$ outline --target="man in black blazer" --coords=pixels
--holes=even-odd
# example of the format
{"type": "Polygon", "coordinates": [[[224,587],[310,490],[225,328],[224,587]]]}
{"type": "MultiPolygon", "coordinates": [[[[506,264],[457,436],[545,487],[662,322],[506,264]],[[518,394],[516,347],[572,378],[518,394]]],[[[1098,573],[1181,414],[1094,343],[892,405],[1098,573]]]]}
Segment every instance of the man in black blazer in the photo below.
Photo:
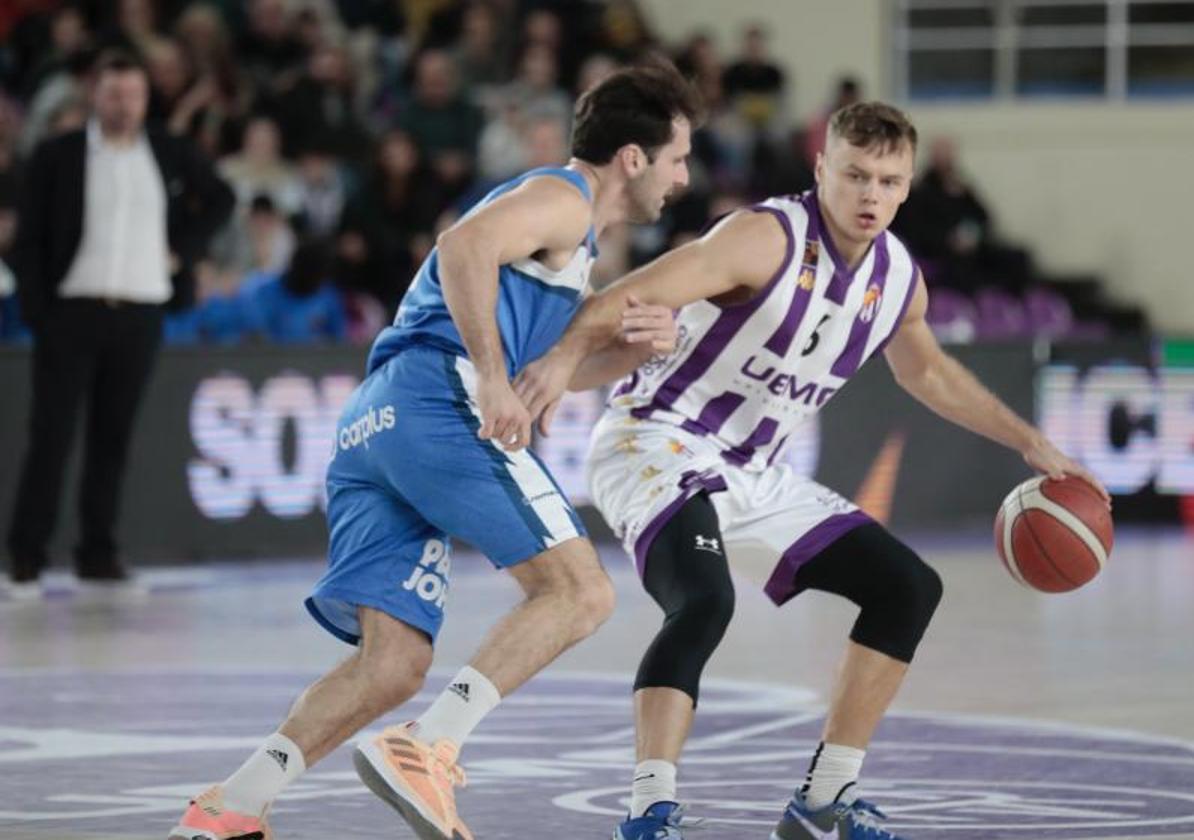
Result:
{"type": "Polygon", "coordinates": [[[48,139],[35,149],[22,190],[13,262],[23,314],[34,332],[31,430],[9,533],[11,595],[36,595],[58,513],[66,464],[78,417],[86,420],[80,503],[80,537],[74,560],[80,580],[107,584],[128,582],[129,576],[118,555],[114,535],[120,492],[135,415],[160,345],[163,308],[190,306],[194,295],[193,263],[203,256],[209,239],[232,211],[235,197],[189,140],[143,127],[150,89],[145,69],[124,53],[107,53],[98,61],[93,115],[85,129],[48,139]]]}

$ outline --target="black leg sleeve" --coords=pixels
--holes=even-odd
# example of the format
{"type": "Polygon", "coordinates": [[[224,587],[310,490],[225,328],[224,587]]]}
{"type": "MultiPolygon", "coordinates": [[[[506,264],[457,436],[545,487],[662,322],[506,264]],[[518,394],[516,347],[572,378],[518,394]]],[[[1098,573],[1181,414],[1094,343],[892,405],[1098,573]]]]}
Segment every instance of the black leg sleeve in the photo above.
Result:
{"type": "Polygon", "coordinates": [[[657,535],[647,552],[644,575],[644,587],[665,612],[665,622],[642,659],[635,683],[635,690],[650,687],[669,687],[684,691],[697,703],[701,673],[723,636],[734,610],[734,590],[715,509],[706,494],[701,493],[687,502],[657,535]]]}
{"type": "Polygon", "coordinates": [[[810,588],[842,595],[861,607],[861,611],[851,633],[852,641],[905,662],[910,662],[942,596],[943,588],[939,575],[912,550],[878,524],[867,524],[851,530],[798,569],[795,579],[798,590],[810,588]]]}

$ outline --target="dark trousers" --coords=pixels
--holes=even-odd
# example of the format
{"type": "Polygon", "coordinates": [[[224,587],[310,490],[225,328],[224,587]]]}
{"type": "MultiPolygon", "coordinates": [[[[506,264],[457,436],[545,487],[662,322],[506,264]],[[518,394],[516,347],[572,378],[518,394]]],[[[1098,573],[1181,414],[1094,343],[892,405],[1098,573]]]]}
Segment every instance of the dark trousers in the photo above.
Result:
{"type": "Polygon", "coordinates": [[[33,357],[33,393],[29,441],[22,468],[8,543],[12,558],[12,576],[18,580],[34,577],[48,564],[47,546],[56,525],[65,470],[79,419],[84,418],[84,449],[79,497],[80,539],[74,555],[79,575],[105,577],[119,568],[114,530],[135,416],[161,343],[162,309],[157,305],[110,303],[93,299],[66,299],[58,302],[35,331],[33,357]]]}

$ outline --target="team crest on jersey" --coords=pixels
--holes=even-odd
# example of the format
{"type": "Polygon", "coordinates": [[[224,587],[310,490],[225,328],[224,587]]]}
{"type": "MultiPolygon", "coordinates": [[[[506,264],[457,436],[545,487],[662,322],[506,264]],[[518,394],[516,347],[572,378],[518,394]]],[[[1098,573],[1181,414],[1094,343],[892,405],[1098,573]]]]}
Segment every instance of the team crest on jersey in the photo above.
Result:
{"type": "Polygon", "coordinates": [[[877,283],[872,283],[867,289],[864,295],[861,308],[859,314],[859,318],[864,322],[869,322],[873,319],[876,312],[881,303],[882,297],[882,290],[877,283]]]}

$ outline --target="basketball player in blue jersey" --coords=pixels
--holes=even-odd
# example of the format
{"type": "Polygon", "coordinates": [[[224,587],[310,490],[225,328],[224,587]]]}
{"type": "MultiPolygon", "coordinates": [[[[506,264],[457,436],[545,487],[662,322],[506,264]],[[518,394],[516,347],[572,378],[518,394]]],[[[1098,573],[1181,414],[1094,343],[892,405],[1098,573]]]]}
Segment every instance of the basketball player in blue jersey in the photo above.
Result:
{"type": "MultiPolygon", "coordinates": [[[[456,758],[468,734],[500,700],[605,621],[613,608],[614,592],[576,513],[544,467],[528,449],[532,419],[510,385],[515,374],[557,340],[581,303],[601,230],[618,223],[655,221],[669,194],[686,185],[690,130],[698,111],[693,92],[673,67],[661,65],[619,71],[582,97],[576,107],[571,161],[566,167],[534,170],[496,188],[439,240],[401,304],[394,325],[380,334],[369,357],[367,377],[349,399],[339,422],[328,476],[329,568],[306,604],[320,625],[358,650],[300,696],[283,725],[227,780],[197,797],[170,836],[174,840],[269,840],[266,809],[289,783],[363,727],[416,694],[424,682],[449,590],[450,536],[466,539],[518,582],[526,599],[494,627],[475,656],[417,721],[387,729],[355,747],[354,764],[365,785],[399,812],[422,840],[472,840],[456,810],[454,788],[465,780],[456,758]]],[[[586,387],[630,372],[656,349],[670,350],[676,337],[670,309],[636,306],[648,326],[633,333],[640,343],[614,342],[579,365],[574,387],[586,387]]]]}
{"type": "Polygon", "coordinates": [[[901,242],[885,230],[909,192],[916,144],[916,130],[899,110],[880,103],[859,103],[834,114],[816,170],[817,188],[802,196],[777,197],[730,215],[703,237],[656,260],[590,300],[553,351],[524,370],[516,387],[534,417],[570,383],[578,363],[621,325],[634,326],[636,313],[623,314],[627,297],[680,310],[680,344],[672,354],[650,361],[617,387],[593,438],[589,477],[595,502],[635,560],[646,588],[665,611],[666,620],[642,660],[636,683],[637,758],[629,816],[614,832],[615,840],[672,840],[681,836],[675,767],[692,724],[702,670],[721,639],[735,607],[729,563],[759,580],[777,605],[810,588],[842,595],[861,607],[832,695],[821,744],[771,836],[776,840],[838,837],[862,840],[896,837],[879,826],[883,813],[857,796],[856,785],[867,744],[894,696],[942,594],[940,578],[915,553],[847,500],[776,461],[794,427],[821,407],[871,357],[882,351],[902,387],[941,416],[1020,452],[1030,466],[1055,477],[1074,473],[1103,490],[1094,478],[1016,415],[939,347],[925,321],[927,294],[918,270],[901,242]]]}

